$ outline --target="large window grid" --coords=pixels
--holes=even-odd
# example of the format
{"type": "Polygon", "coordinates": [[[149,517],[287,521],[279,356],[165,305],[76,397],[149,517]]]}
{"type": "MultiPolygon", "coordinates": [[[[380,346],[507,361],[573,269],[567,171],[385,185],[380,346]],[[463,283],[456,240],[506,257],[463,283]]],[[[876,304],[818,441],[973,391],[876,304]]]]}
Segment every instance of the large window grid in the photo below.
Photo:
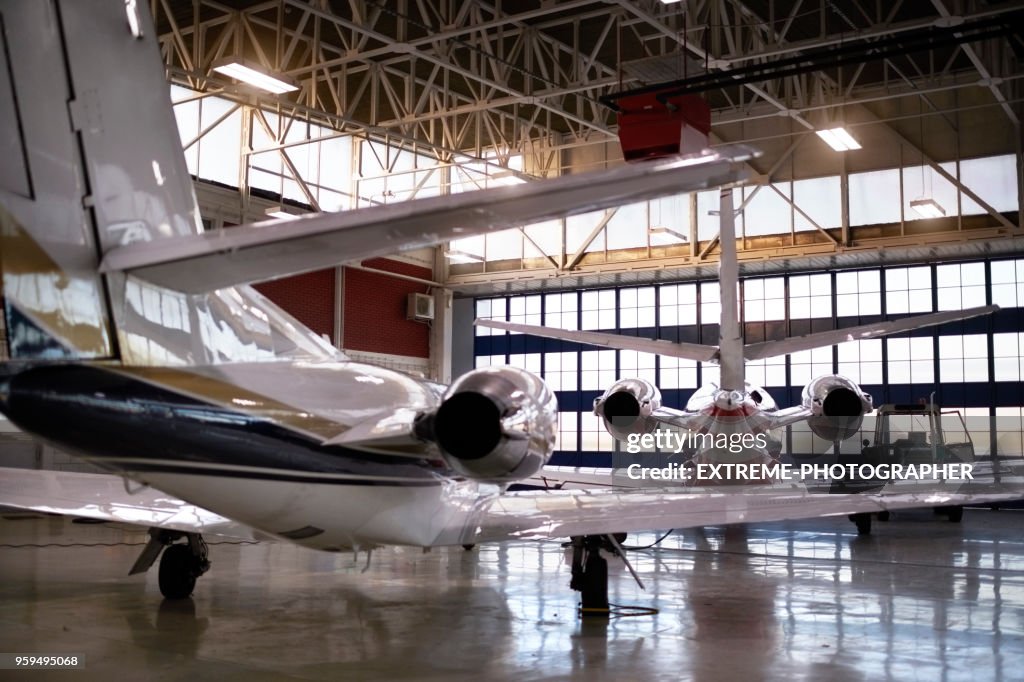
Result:
{"type": "Polygon", "coordinates": [[[828,273],[811,275],[795,275],[789,277],[789,293],[790,319],[795,320],[832,317],[832,288],[831,277],[828,273]]]}
{"type": "Polygon", "coordinates": [[[932,294],[932,275],[930,266],[891,268],[885,270],[886,302],[886,314],[920,313],[933,311],[932,294]]]}
{"type": "Polygon", "coordinates": [[[745,280],[743,285],[744,317],[744,322],[753,322],[785,319],[785,282],[783,277],[774,277],[770,278],[758,278],[745,280]]]}
{"type": "Polygon", "coordinates": [[[697,325],[697,284],[692,284],[665,285],[660,287],[660,323],[661,327],[684,326],[697,325]]]}
{"type": "Polygon", "coordinates": [[[939,337],[939,380],[944,383],[985,382],[989,381],[988,356],[988,336],[984,334],[954,336],[946,335],[939,337]]]}
{"type": "MultiPolygon", "coordinates": [[[[744,280],[744,306],[789,295],[790,320],[817,318],[827,329],[833,316],[865,315],[883,305],[887,315],[899,316],[932,310],[935,298],[959,296],[955,308],[974,303],[972,286],[984,292],[989,286],[1007,309],[994,318],[981,318],[963,323],[965,333],[903,336],[859,341],[747,363],[747,379],[773,389],[772,395],[784,408],[800,398],[798,389],[817,376],[835,371],[871,388],[877,405],[888,395],[896,401],[910,400],[946,390],[956,403],[974,395],[969,412],[987,412],[994,407],[978,407],[992,398],[976,387],[992,381],[1007,387],[1024,379],[1024,331],[1005,331],[1017,318],[1018,289],[1024,285],[1024,258],[989,261],[875,269],[744,280]],[[771,293],[765,294],[765,281],[777,280],[771,293]]],[[[614,448],[586,407],[596,392],[604,391],[617,379],[629,376],[645,378],[669,394],[668,405],[681,408],[698,383],[718,382],[718,366],[633,352],[588,350],[543,352],[539,346],[528,346],[529,352],[506,357],[498,352],[503,342],[497,338],[494,352],[477,358],[478,367],[510,361],[535,370],[541,366],[551,387],[582,410],[577,415],[576,449],[563,445],[564,452],[608,451],[614,448]]],[[[630,329],[657,326],[668,337],[698,341],[698,322],[716,324],[719,310],[716,281],[543,294],[544,324],[570,329],[586,315],[591,328],[630,329]]],[[[504,319],[513,315],[537,315],[535,303],[529,303],[521,296],[477,300],[477,314],[504,319]]],[[[796,426],[785,442],[786,450],[820,453],[831,450],[831,444],[820,443],[796,426]]],[[[1016,399],[1001,389],[1003,404],[1016,399]]]]}
{"type": "Polygon", "coordinates": [[[656,295],[654,287],[620,289],[619,295],[619,325],[621,329],[648,328],[656,326],[656,295]]]}
{"type": "Polygon", "coordinates": [[[543,377],[551,389],[557,391],[577,391],[579,374],[579,354],[575,352],[550,352],[543,355],[544,369],[543,377]]]}
{"type": "Polygon", "coordinates": [[[889,338],[885,339],[888,360],[887,365],[889,384],[909,384],[918,385],[935,383],[934,360],[934,339],[930,337],[919,337],[889,338]]]}
{"type": "Polygon", "coordinates": [[[1002,457],[1024,457],[1024,407],[995,407],[995,424],[994,435],[996,439],[995,448],[997,453],[1002,457]]]}
{"type": "Polygon", "coordinates": [[[616,290],[606,289],[605,290],[587,291],[582,292],[581,302],[582,318],[581,329],[586,330],[597,330],[601,329],[614,330],[616,326],[616,290]]]}
{"type": "MultiPolygon", "coordinates": [[[[507,299],[503,298],[497,298],[493,299],[477,299],[475,306],[475,315],[477,319],[490,319],[494,320],[507,321],[507,299]]],[[[474,332],[476,336],[502,336],[507,335],[507,331],[480,326],[474,326],[474,332]]]]}
{"type": "Polygon", "coordinates": [[[837,345],[837,354],[838,360],[837,373],[849,378],[862,385],[880,385],[884,383],[883,374],[882,339],[869,339],[849,342],[837,345]]]}
{"type": "Polygon", "coordinates": [[[599,351],[581,351],[580,356],[580,365],[581,391],[602,391],[609,387],[617,379],[616,360],[617,351],[611,350],[603,350],[599,351]]]}
{"type": "Polygon", "coordinates": [[[764,387],[782,387],[787,386],[786,375],[786,356],[778,356],[746,362],[746,379],[752,384],[764,387]]]}
{"type": "Polygon", "coordinates": [[[664,356],[659,358],[660,366],[660,379],[657,385],[662,389],[695,389],[699,387],[697,370],[698,362],[691,360],[664,356]]]}
{"type": "Polygon", "coordinates": [[[1007,308],[1024,307],[1024,258],[1014,260],[996,261],[990,262],[991,283],[990,287],[992,303],[1007,308]]]}
{"type": "Polygon", "coordinates": [[[577,292],[546,294],[544,298],[544,324],[549,327],[570,330],[578,329],[579,300],[577,292]]]}
{"type": "Polygon", "coordinates": [[[974,263],[940,265],[936,267],[936,277],[938,310],[957,310],[986,305],[986,290],[985,263],[978,262],[974,263]]]}
{"type": "Polygon", "coordinates": [[[881,314],[880,283],[880,272],[876,270],[863,270],[850,272],[840,272],[836,274],[836,313],[838,317],[859,316],[872,316],[881,314]]]}
{"type": "Polygon", "coordinates": [[[542,325],[541,302],[541,295],[529,295],[527,296],[517,296],[509,299],[509,321],[515,323],[536,326],[542,325]]]}
{"type": "Polygon", "coordinates": [[[993,353],[994,363],[993,380],[1000,382],[1017,382],[1024,381],[1024,332],[997,333],[993,335],[993,353]]]}

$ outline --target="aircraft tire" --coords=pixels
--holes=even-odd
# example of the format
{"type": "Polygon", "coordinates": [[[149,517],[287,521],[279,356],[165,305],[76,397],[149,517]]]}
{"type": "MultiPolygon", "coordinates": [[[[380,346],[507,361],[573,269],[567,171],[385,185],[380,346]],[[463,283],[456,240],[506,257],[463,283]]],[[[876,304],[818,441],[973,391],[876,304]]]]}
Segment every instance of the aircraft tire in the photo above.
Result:
{"type": "Polygon", "coordinates": [[[194,569],[195,559],[190,548],[187,544],[172,544],[165,549],[161,558],[158,577],[159,587],[162,595],[167,599],[185,599],[191,596],[196,582],[196,575],[194,569]]]}
{"type": "Polygon", "coordinates": [[[872,515],[869,513],[858,513],[849,515],[850,520],[856,524],[858,535],[863,536],[871,535],[872,515]]]}

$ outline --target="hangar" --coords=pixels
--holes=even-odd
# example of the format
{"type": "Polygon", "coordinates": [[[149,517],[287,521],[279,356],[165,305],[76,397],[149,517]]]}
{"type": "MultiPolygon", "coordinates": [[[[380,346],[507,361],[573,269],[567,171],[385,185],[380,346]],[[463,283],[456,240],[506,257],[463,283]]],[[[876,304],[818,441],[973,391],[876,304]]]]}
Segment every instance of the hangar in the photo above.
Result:
{"type": "MultiPolygon", "coordinates": [[[[206,234],[235,235],[254,222],[376,208],[398,217],[408,201],[455,202],[474,190],[523,187],[624,167],[623,157],[650,157],[706,131],[713,150],[741,144],[757,149],[728,194],[736,215],[723,221],[721,192],[712,185],[353,261],[344,250],[324,253],[300,274],[254,279],[256,290],[353,361],[445,384],[483,368],[512,366],[542,378],[558,400],[553,449],[541,478],[555,487],[613,485],[612,472],[634,460],[592,407],[618,380],[635,378],[658,389],[661,406],[682,411],[699,386],[723,384],[721,355],[706,360],[542,336],[473,324],[482,320],[717,348],[723,337],[723,311],[736,307],[742,343],[753,345],[989,306],[996,311],[945,324],[745,360],[745,378],[781,407],[798,406],[816,377],[843,375],[892,415],[868,412],[842,444],[822,437],[804,420],[780,426],[774,458],[785,463],[835,463],[881,437],[938,444],[922,408],[939,406],[947,443],[970,442],[974,461],[1014,484],[1024,437],[1024,268],[1021,148],[1021,3],[984,1],[576,0],[521,2],[226,1],[96,2],[96,20],[58,0],[3,7],[5,131],[4,209],[5,312],[0,352],[8,368],[30,356],[24,330],[47,319],[11,283],[21,267],[11,226],[23,199],[44,199],[52,178],[33,156],[31,138],[30,97],[56,97],[88,156],[91,136],[130,127],[148,104],[129,95],[138,69],[127,61],[84,75],[70,58],[68,93],[35,75],[23,52],[31,27],[75,55],[99,54],[117,38],[131,35],[157,49],[183,161],[206,234]],[[738,307],[720,296],[720,263],[736,261],[738,307]],[[89,98],[120,79],[127,87],[115,101],[89,98]],[[728,221],[736,239],[719,239],[728,221]]],[[[206,537],[214,567],[186,600],[162,600],[157,572],[124,578],[148,536],[124,524],[89,525],[17,511],[8,474],[3,527],[3,651],[78,657],[96,674],[389,679],[438,677],[809,678],[1013,678],[1022,658],[1019,513],[969,509],[957,525],[901,510],[864,537],[844,517],[706,524],[630,535],[625,552],[646,590],[612,557],[611,601],[640,607],[630,618],[579,619],[568,581],[573,556],[555,540],[420,549],[411,541],[355,559],[280,543],[206,537]]],[[[39,440],[0,420],[2,467],[85,475],[98,469],[62,448],[63,427],[39,440]]],[[[186,325],[183,300],[145,288],[137,298],[162,326],[216,337],[227,327],[186,325]]],[[[34,414],[77,433],[97,426],[91,412],[34,414]]],[[[118,250],[152,239],[143,220],[118,222],[118,250]]],[[[156,354],[125,333],[118,354],[156,354]]],[[[149,142],[143,134],[106,153],[128,155],[149,142]]],[[[190,271],[196,282],[222,273],[208,266],[190,271]]],[[[154,157],[156,184],[172,177],[154,157]]],[[[104,203],[78,200],[102,219],[104,203]]],[[[293,540],[322,529],[296,526],[293,540]]],[[[290,381],[268,373],[264,386],[290,381]]],[[[0,383],[0,401],[15,390],[0,383]]]]}

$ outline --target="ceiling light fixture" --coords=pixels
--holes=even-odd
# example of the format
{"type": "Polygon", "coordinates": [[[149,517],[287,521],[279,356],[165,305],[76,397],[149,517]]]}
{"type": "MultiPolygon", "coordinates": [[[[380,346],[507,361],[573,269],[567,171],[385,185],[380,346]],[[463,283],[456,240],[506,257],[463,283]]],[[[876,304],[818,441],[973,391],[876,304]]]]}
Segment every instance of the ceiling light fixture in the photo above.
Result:
{"type": "Polygon", "coordinates": [[[468,263],[480,263],[484,262],[484,258],[481,256],[457,250],[450,250],[445,253],[446,258],[450,259],[455,263],[463,264],[468,263]]]}
{"type": "Polygon", "coordinates": [[[284,80],[279,77],[270,75],[256,67],[236,58],[227,61],[213,67],[214,71],[238,80],[274,94],[281,94],[297,90],[297,86],[284,80]]]}
{"type": "Polygon", "coordinates": [[[942,206],[937,201],[932,198],[918,198],[910,202],[910,207],[924,218],[939,218],[944,217],[946,213],[942,206]]]}
{"type": "Polygon", "coordinates": [[[843,152],[851,150],[861,149],[861,146],[843,126],[838,126],[827,129],[816,130],[816,134],[822,139],[834,150],[839,152],[843,152]]]}
{"type": "Polygon", "coordinates": [[[648,233],[653,236],[662,235],[684,242],[688,241],[688,236],[668,227],[660,226],[648,227],[648,233]]]}
{"type": "Polygon", "coordinates": [[[273,206],[265,210],[265,213],[268,217],[284,219],[295,219],[301,216],[286,211],[280,206],[273,206]]]}

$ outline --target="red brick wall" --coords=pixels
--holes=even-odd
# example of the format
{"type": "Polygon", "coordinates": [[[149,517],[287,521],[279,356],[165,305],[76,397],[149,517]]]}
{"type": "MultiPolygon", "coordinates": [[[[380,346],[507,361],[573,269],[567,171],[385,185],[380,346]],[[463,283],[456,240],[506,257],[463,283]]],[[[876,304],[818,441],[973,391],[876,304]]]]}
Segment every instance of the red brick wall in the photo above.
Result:
{"type": "Polygon", "coordinates": [[[335,269],[327,269],[256,284],[255,288],[287,312],[318,334],[327,334],[333,341],[335,297],[335,269]]]}
{"type": "MultiPolygon", "coordinates": [[[[408,293],[427,293],[428,286],[384,275],[346,268],[344,278],[344,347],[348,349],[425,358],[429,358],[429,328],[427,324],[405,320],[408,293]]],[[[402,262],[380,258],[363,261],[365,266],[426,279],[432,279],[431,269],[402,262]]]]}

